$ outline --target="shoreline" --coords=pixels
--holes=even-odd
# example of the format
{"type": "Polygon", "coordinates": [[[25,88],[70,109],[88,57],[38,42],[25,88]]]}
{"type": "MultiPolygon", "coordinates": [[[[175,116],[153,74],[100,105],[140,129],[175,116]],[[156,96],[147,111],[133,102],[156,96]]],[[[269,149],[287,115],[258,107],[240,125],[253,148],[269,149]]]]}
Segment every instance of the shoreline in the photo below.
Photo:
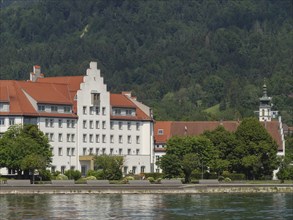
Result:
{"type": "Polygon", "coordinates": [[[114,184],[99,186],[92,186],[84,184],[67,185],[57,186],[47,184],[41,185],[35,184],[37,185],[17,186],[0,185],[0,195],[13,194],[191,194],[214,193],[293,193],[293,184],[212,184],[200,184],[196,185],[192,184],[182,185],[164,185],[160,184],[144,185],[130,185],[114,184]]]}

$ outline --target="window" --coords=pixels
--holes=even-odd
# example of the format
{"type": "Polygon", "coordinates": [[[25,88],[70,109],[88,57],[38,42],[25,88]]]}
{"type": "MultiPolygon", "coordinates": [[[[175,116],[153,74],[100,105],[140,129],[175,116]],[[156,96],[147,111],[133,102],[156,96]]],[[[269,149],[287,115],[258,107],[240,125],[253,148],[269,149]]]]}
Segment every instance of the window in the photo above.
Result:
{"type": "Polygon", "coordinates": [[[45,127],[49,127],[49,119],[45,119],[45,127]]]}
{"type": "Polygon", "coordinates": [[[58,107],[56,105],[52,105],[54,106],[51,106],[51,112],[57,112],[58,111],[58,107]]]}
{"type": "Polygon", "coordinates": [[[129,135],[128,134],[127,139],[128,144],[131,144],[131,136],[129,135]]]}
{"type": "Polygon", "coordinates": [[[96,121],[96,129],[99,129],[100,128],[100,124],[99,121],[96,121]]]}
{"type": "Polygon", "coordinates": [[[96,148],[96,155],[99,155],[99,148],[96,148]]]}
{"type": "Polygon", "coordinates": [[[128,109],[126,109],[126,115],[129,115],[127,116],[132,115],[132,110],[128,109]]]}
{"type": "Polygon", "coordinates": [[[89,154],[92,155],[93,155],[93,148],[90,148],[89,150],[89,154]]]}
{"type": "Polygon", "coordinates": [[[113,148],[110,148],[110,155],[113,155],[113,148]]]}
{"type": "Polygon", "coordinates": [[[15,118],[9,118],[9,125],[14,125],[15,123],[15,118]]]}
{"type": "Polygon", "coordinates": [[[64,113],[70,113],[71,107],[69,106],[64,106],[64,113]]]}
{"type": "Polygon", "coordinates": [[[133,166],[132,169],[132,174],[136,174],[136,166],[133,166]]]}
{"type": "Polygon", "coordinates": [[[86,115],[87,113],[87,107],[85,106],[83,106],[83,114],[86,115]]]}
{"type": "Polygon", "coordinates": [[[136,125],[136,130],[140,130],[140,123],[137,122],[136,125]]]}
{"type": "Polygon", "coordinates": [[[102,128],[105,129],[106,129],[106,121],[102,121],[102,128]]]}
{"type": "Polygon", "coordinates": [[[140,136],[136,136],[136,144],[140,144],[140,136]]]}
{"type": "Polygon", "coordinates": [[[90,143],[93,143],[93,134],[91,134],[90,133],[89,138],[90,143]]]}
{"type": "Polygon", "coordinates": [[[85,120],[83,120],[83,128],[86,129],[87,127],[87,121],[85,120]]]}
{"type": "Polygon", "coordinates": [[[96,143],[99,143],[100,141],[100,137],[97,133],[96,135],[96,143]]]}
{"type": "Polygon", "coordinates": [[[90,110],[90,115],[93,115],[94,113],[94,109],[91,105],[90,110]]]}
{"type": "Polygon", "coordinates": [[[3,125],[1,126],[5,125],[5,123],[4,118],[0,118],[0,126],[3,125]]]}
{"type": "Polygon", "coordinates": [[[100,94],[98,93],[92,93],[91,96],[92,105],[99,105],[100,103],[100,94]]]}
{"type": "Polygon", "coordinates": [[[95,109],[96,115],[99,115],[100,113],[100,107],[96,107],[95,109]]]}
{"type": "Polygon", "coordinates": [[[50,119],[50,127],[54,127],[54,119],[50,119]]]}
{"type": "Polygon", "coordinates": [[[121,115],[121,109],[114,109],[114,115],[121,115]]]}
{"type": "Polygon", "coordinates": [[[63,141],[62,133],[59,133],[58,136],[58,141],[61,142],[63,141]]]}
{"type": "Polygon", "coordinates": [[[75,156],[75,148],[71,148],[71,156],[75,156]]]}
{"type": "Polygon", "coordinates": [[[131,153],[131,149],[128,149],[127,152],[128,155],[132,154],[131,153]]]}
{"type": "Polygon", "coordinates": [[[83,148],[83,155],[86,155],[87,148],[83,148]]]}
{"type": "Polygon", "coordinates": [[[86,143],[87,141],[87,135],[85,134],[83,134],[83,142],[86,143]]]}
{"type": "Polygon", "coordinates": [[[53,155],[54,153],[54,151],[53,153],[54,149],[53,147],[50,147],[50,150],[53,155]]]}
{"type": "Polygon", "coordinates": [[[49,137],[49,141],[53,142],[54,140],[54,134],[52,133],[50,133],[49,137]]]}
{"type": "Polygon", "coordinates": [[[122,129],[123,122],[119,122],[119,130],[123,130],[122,129]]]}
{"type": "Polygon", "coordinates": [[[136,149],[136,155],[139,155],[140,150],[138,149],[136,149]]]}
{"type": "Polygon", "coordinates": [[[71,121],[69,120],[65,121],[67,122],[67,128],[70,128],[71,126],[71,121]]]}
{"type": "Polygon", "coordinates": [[[119,143],[123,143],[123,140],[122,135],[119,135],[119,143]]]}
{"type": "Polygon", "coordinates": [[[75,128],[75,120],[71,120],[71,127],[74,128],[75,128]]]}
{"type": "Polygon", "coordinates": [[[145,166],[141,166],[141,173],[144,173],[145,171],[145,166]]]}
{"type": "Polygon", "coordinates": [[[58,121],[58,127],[61,128],[62,128],[63,121],[64,120],[60,119],[58,121]]]}
{"type": "Polygon", "coordinates": [[[122,155],[122,148],[119,148],[119,155],[122,155]]]}
{"type": "Polygon", "coordinates": [[[102,148],[102,154],[104,155],[106,153],[106,149],[104,148],[102,148]]]}
{"type": "Polygon", "coordinates": [[[93,126],[93,121],[91,119],[90,124],[90,129],[93,129],[94,125],[93,126]]]}
{"type": "Polygon", "coordinates": [[[106,115],[106,108],[104,107],[102,107],[102,115],[106,115]]]}
{"type": "Polygon", "coordinates": [[[75,142],[75,134],[71,134],[71,142],[75,142]]]}
{"type": "Polygon", "coordinates": [[[45,111],[45,106],[43,105],[38,105],[38,111],[45,111]]]}
{"type": "Polygon", "coordinates": [[[127,174],[128,170],[128,167],[126,165],[123,169],[124,174],[127,174]]]}
{"type": "Polygon", "coordinates": [[[62,148],[60,146],[58,149],[58,156],[62,156],[63,155],[62,148]]]}
{"type": "Polygon", "coordinates": [[[103,135],[102,138],[102,142],[105,143],[106,143],[106,135],[103,135]]]}
{"type": "Polygon", "coordinates": [[[113,130],[114,128],[114,122],[111,121],[110,124],[110,129],[113,130]]]}
{"type": "Polygon", "coordinates": [[[129,130],[131,130],[131,122],[127,122],[128,131],[129,130]]]}
{"type": "Polygon", "coordinates": [[[51,168],[51,172],[54,173],[56,170],[56,166],[52,166],[51,168]]]}
{"type": "Polygon", "coordinates": [[[71,153],[71,148],[67,148],[67,156],[71,156],[70,151],[71,153]]]}
{"type": "Polygon", "coordinates": [[[114,136],[112,135],[110,135],[110,142],[113,143],[114,143],[114,136]]]}
{"type": "Polygon", "coordinates": [[[61,174],[64,174],[66,166],[65,168],[65,166],[61,166],[61,174]]]}
{"type": "Polygon", "coordinates": [[[158,135],[163,135],[164,134],[164,130],[162,129],[158,129],[158,135]]]}

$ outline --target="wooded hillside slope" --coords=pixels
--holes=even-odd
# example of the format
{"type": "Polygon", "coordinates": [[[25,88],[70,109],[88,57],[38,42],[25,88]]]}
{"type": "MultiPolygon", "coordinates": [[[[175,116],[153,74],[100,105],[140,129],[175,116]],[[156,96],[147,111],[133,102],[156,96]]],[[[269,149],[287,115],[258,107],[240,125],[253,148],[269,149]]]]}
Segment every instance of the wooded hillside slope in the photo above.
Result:
{"type": "Polygon", "coordinates": [[[258,99],[262,92],[262,86],[265,78],[268,89],[268,94],[273,97],[274,108],[280,111],[286,123],[293,125],[293,85],[292,62],[293,35],[292,22],[293,1],[289,0],[200,0],[196,1],[184,0],[159,1],[127,0],[123,1],[111,0],[77,0],[21,1],[3,0],[1,4],[0,21],[0,79],[28,79],[32,66],[36,64],[40,65],[46,76],[69,75],[83,75],[90,61],[97,61],[110,91],[115,92],[132,90],[139,99],[153,108],[156,120],[231,120],[253,115],[253,111],[258,109],[258,99]]]}

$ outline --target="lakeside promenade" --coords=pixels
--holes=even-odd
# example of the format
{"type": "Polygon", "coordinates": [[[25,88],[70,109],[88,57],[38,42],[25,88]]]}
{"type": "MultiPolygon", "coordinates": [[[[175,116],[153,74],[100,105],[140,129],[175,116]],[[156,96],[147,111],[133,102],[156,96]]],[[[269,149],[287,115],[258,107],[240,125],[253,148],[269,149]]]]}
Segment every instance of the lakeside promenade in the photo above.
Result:
{"type": "Polygon", "coordinates": [[[99,185],[75,184],[62,185],[42,184],[33,184],[20,186],[16,186],[4,184],[0,184],[0,194],[158,194],[180,194],[219,193],[293,193],[293,184],[248,184],[226,183],[224,184],[171,184],[173,185],[155,184],[144,185],[138,184],[117,184],[99,185]]]}

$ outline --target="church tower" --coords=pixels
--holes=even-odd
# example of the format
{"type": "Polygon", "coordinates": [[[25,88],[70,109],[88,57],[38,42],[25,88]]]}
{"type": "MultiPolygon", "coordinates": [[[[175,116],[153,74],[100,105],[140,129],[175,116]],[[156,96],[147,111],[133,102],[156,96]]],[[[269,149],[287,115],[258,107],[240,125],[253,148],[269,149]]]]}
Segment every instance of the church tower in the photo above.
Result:
{"type": "Polygon", "coordinates": [[[275,118],[276,115],[277,117],[277,111],[271,111],[272,104],[271,103],[271,97],[268,97],[267,92],[267,88],[265,83],[263,86],[263,96],[259,98],[260,103],[259,108],[259,121],[271,121],[272,117],[275,118]]]}

